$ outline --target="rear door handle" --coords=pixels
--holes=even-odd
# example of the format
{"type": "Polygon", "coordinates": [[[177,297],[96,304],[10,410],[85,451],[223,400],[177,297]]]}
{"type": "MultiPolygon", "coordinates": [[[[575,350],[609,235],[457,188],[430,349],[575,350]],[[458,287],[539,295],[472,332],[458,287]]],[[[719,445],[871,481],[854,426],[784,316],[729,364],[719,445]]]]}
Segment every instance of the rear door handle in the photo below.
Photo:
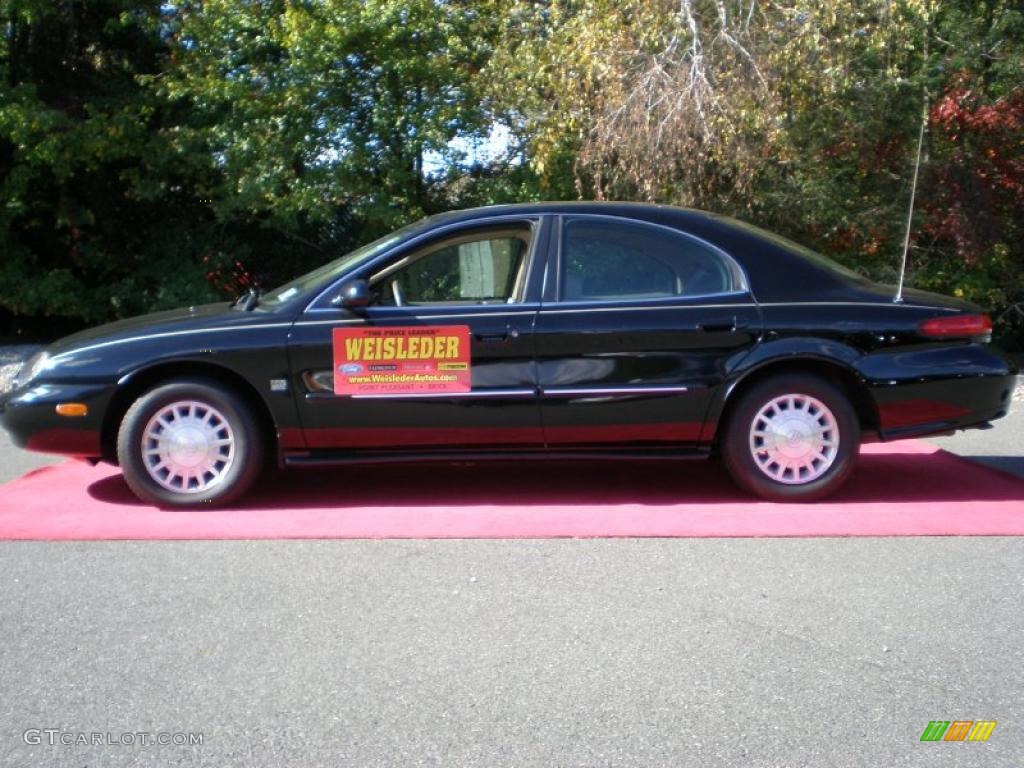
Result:
{"type": "Polygon", "coordinates": [[[748,321],[744,318],[734,316],[729,318],[717,318],[708,322],[699,324],[697,329],[703,332],[729,332],[739,330],[747,327],[748,321]]]}

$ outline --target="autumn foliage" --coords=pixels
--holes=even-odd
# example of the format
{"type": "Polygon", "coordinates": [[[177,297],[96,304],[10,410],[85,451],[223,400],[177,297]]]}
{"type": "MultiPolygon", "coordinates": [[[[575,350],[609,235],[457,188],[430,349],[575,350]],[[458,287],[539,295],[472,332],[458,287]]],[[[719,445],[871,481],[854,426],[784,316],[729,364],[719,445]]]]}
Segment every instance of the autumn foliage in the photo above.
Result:
{"type": "Polygon", "coordinates": [[[645,200],[698,207],[746,219],[799,240],[883,282],[894,282],[901,254],[919,127],[927,120],[908,265],[910,284],[959,295],[993,310],[1004,342],[1024,347],[1024,11],[1012,0],[553,0],[207,0],[203,2],[0,0],[0,336],[35,318],[39,327],[90,323],[174,305],[208,300],[283,281],[407,221],[448,208],[520,200],[582,198],[645,200]]]}

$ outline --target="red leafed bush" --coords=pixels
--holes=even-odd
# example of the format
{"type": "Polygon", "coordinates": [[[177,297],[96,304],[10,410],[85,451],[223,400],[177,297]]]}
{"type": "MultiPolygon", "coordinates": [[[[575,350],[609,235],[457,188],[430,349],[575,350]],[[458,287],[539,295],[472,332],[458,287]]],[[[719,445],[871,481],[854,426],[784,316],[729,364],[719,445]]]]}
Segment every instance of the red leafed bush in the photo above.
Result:
{"type": "Polygon", "coordinates": [[[250,273],[238,259],[229,260],[232,263],[218,263],[217,259],[212,259],[208,254],[201,258],[206,269],[205,277],[209,285],[223,296],[236,296],[244,293],[255,286],[255,282],[250,273]]]}
{"type": "Polygon", "coordinates": [[[1024,215],[1024,88],[994,99],[984,97],[979,83],[963,73],[939,98],[929,112],[933,134],[932,193],[927,201],[925,232],[937,241],[953,244],[957,255],[969,265],[974,265],[1000,244],[1018,250],[1024,215]]]}

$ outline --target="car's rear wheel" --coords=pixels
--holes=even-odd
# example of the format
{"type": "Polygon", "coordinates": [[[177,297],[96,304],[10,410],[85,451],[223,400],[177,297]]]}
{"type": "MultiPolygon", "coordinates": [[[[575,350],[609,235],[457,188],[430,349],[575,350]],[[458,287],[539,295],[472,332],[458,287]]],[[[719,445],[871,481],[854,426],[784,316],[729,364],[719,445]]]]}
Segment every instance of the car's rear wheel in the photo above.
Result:
{"type": "Polygon", "coordinates": [[[762,498],[778,501],[813,501],[832,494],[844,484],[854,469],[860,443],[860,430],[857,417],[848,399],[833,385],[818,377],[802,374],[773,376],[745,391],[728,419],[721,447],[723,460],[731,475],[741,487],[762,498]]]}
{"type": "Polygon", "coordinates": [[[117,443],[118,458],[127,484],[140,499],[162,506],[211,506],[229,503],[247,490],[258,477],[263,464],[265,450],[256,418],[245,401],[216,382],[203,379],[170,381],[146,392],[128,409],[121,423],[117,443]]]}

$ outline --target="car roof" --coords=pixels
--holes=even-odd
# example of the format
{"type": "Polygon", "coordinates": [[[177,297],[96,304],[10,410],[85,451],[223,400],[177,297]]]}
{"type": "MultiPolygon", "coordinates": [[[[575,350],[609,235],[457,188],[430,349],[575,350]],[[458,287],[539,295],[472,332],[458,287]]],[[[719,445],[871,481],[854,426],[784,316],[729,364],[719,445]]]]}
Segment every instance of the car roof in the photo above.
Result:
{"type": "Polygon", "coordinates": [[[721,218],[714,214],[699,210],[660,204],[617,201],[543,201],[537,202],[501,204],[450,211],[430,217],[431,221],[453,221],[469,220],[497,215],[587,214],[618,216],[643,220],[652,220],[669,218],[683,220],[703,219],[709,222],[721,218]]]}

